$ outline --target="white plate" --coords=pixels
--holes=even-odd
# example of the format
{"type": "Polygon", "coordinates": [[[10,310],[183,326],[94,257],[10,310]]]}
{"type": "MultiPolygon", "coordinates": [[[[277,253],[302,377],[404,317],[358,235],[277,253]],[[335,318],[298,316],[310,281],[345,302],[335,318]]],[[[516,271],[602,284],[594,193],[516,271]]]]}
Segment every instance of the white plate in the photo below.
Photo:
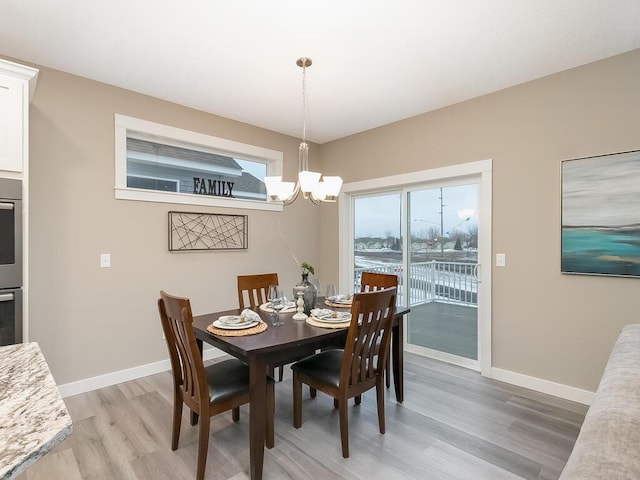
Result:
{"type": "MultiPolygon", "coordinates": [[[[289,308],[296,307],[296,303],[292,301],[287,300],[285,303],[284,309],[289,308]]],[[[265,308],[272,309],[272,303],[270,302],[268,302],[260,306],[265,308]]]]}
{"type": "Polygon", "coordinates": [[[218,317],[218,321],[224,324],[229,325],[242,325],[250,323],[255,320],[251,320],[244,318],[240,315],[227,315],[218,317]]]}
{"type": "Polygon", "coordinates": [[[230,324],[225,322],[218,319],[213,322],[213,326],[221,329],[236,330],[250,328],[261,323],[258,321],[251,321],[242,323],[230,324]]]}
{"type": "Polygon", "coordinates": [[[312,318],[317,321],[327,323],[343,323],[350,322],[351,318],[351,314],[346,312],[336,312],[338,317],[328,316],[319,318],[314,316],[312,318]]]}

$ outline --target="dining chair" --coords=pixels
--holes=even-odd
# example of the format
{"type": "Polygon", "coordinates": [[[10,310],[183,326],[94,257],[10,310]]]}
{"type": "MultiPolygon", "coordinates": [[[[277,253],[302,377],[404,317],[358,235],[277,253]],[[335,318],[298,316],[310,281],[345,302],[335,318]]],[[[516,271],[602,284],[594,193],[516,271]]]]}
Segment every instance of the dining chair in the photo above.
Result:
{"type": "MultiPolygon", "coordinates": [[[[249,368],[245,363],[235,359],[225,360],[205,367],[196,340],[192,324],[193,318],[189,299],[170,295],[161,290],[158,305],[163,330],[167,343],[172,371],[174,390],[174,401],[171,450],[177,450],[179,441],[183,404],[187,405],[192,413],[192,424],[196,424],[200,416],[198,455],[197,459],[196,480],[203,480],[205,471],[210,430],[210,417],[232,409],[233,421],[239,421],[239,406],[249,403],[249,368]]],[[[272,378],[268,378],[266,395],[267,407],[266,434],[266,446],[271,449],[274,444],[274,416],[275,403],[274,382],[272,378]]]]}
{"type": "Polygon", "coordinates": [[[348,423],[348,399],[357,396],[374,387],[376,388],[378,419],[380,433],[385,434],[384,391],[384,363],[388,355],[391,335],[391,328],[396,302],[396,287],[354,294],[351,310],[352,317],[344,349],[325,350],[292,364],[293,376],[293,426],[300,429],[302,422],[302,383],[306,384],[333,397],[338,405],[343,458],[349,458],[348,423]],[[379,350],[375,349],[379,343],[379,350]]]}
{"type": "Polygon", "coordinates": [[[268,288],[271,285],[279,285],[278,277],[278,273],[266,273],[268,274],[245,275],[237,275],[237,286],[239,309],[247,308],[254,309],[267,302],[268,288]],[[245,294],[247,300],[245,302],[245,294]]]}
{"type": "MultiPolygon", "coordinates": [[[[391,274],[386,274],[374,272],[362,272],[361,277],[361,292],[371,291],[398,286],[398,279],[397,275],[391,274]]],[[[385,377],[386,387],[390,389],[391,367],[390,354],[387,358],[385,365],[385,377]]],[[[356,399],[356,403],[359,403],[359,399],[356,399]]]]}

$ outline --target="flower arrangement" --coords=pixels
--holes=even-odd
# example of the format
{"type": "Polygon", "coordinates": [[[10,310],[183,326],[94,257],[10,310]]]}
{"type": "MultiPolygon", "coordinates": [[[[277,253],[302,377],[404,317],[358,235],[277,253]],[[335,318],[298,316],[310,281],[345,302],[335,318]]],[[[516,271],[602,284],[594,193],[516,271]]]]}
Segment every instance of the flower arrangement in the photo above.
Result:
{"type": "Polygon", "coordinates": [[[313,275],[314,275],[315,271],[314,267],[306,262],[304,262],[301,264],[302,272],[303,274],[310,273],[313,275]]]}

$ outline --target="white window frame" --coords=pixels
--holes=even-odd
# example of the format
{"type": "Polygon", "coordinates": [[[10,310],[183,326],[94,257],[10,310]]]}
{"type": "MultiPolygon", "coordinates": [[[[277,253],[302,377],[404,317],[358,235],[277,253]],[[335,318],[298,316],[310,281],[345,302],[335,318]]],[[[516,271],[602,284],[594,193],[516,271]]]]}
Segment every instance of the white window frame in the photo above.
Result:
{"type": "Polygon", "coordinates": [[[267,175],[282,175],[283,167],[283,152],[278,151],[199,133],[118,114],[115,114],[115,199],[220,207],[274,211],[283,211],[283,203],[269,200],[259,200],[241,199],[172,192],[163,192],[145,189],[127,188],[127,136],[179,147],[192,149],[196,146],[207,152],[266,163],[267,167],[267,175]]]}

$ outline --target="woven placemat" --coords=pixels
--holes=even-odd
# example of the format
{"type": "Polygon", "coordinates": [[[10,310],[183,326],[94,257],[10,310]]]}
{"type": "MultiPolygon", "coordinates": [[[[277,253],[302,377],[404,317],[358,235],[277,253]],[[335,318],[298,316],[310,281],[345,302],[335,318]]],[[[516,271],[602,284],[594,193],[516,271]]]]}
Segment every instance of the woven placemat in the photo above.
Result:
{"type": "Polygon", "coordinates": [[[336,303],[334,303],[328,300],[325,300],[325,305],[338,308],[351,308],[352,304],[336,303]]]}
{"type": "Polygon", "coordinates": [[[330,328],[334,329],[343,328],[348,328],[351,322],[342,322],[336,323],[324,322],[316,320],[310,316],[306,318],[306,323],[313,326],[323,328],[330,328]]]}
{"type": "Polygon", "coordinates": [[[263,322],[259,322],[256,326],[250,328],[234,330],[222,329],[215,327],[212,325],[208,325],[207,329],[210,333],[221,336],[231,336],[229,337],[246,336],[261,333],[268,328],[267,324],[263,322]]]}

